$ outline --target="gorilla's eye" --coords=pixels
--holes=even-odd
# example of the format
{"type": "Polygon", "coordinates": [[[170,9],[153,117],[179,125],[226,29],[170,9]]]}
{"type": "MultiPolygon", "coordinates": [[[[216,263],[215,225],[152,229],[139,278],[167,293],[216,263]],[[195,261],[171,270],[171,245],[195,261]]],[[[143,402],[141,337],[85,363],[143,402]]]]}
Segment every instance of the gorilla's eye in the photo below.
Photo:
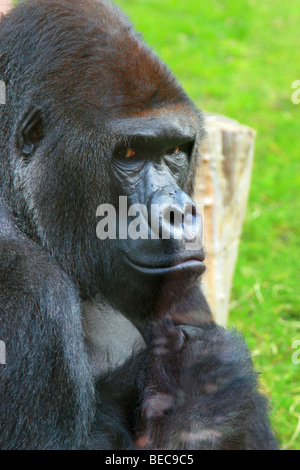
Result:
{"type": "Polygon", "coordinates": [[[179,146],[176,146],[174,149],[174,147],[168,150],[166,153],[170,155],[178,154],[182,152],[183,151],[181,147],[182,146],[177,145],[179,146]]]}
{"type": "Polygon", "coordinates": [[[43,137],[43,129],[41,112],[39,110],[35,110],[27,114],[24,119],[22,123],[20,131],[18,137],[18,144],[23,156],[27,158],[31,156],[35,151],[40,141],[43,137]]]}
{"type": "Polygon", "coordinates": [[[115,153],[115,157],[118,159],[123,160],[125,159],[130,160],[130,159],[134,160],[136,156],[136,151],[129,147],[121,147],[123,148],[119,148],[115,153]]]}
{"type": "Polygon", "coordinates": [[[195,141],[191,141],[186,143],[181,144],[169,149],[166,153],[168,155],[178,155],[178,156],[182,153],[186,154],[188,157],[189,159],[191,155],[193,150],[194,142],[195,141]]]}
{"type": "Polygon", "coordinates": [[[126,151],[125,157],[127,158],[131,158],[135,156],[136,156],[136,152],[131,148],[128,148],[126,151]]]}

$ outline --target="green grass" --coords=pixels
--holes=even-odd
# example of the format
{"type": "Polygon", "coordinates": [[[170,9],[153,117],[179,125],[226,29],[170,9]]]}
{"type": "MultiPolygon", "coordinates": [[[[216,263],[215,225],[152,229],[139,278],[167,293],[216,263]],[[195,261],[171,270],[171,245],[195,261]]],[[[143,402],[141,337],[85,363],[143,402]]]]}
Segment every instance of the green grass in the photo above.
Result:
{"type": "Polygon", "coordinates": [[[262,383],[266,393],[272,397],[272,423],[282,446],[289,449],[300,449],[300,433],[295,432],[300,422],[300,367],[292,364],[292,342],[300,337],[300,299],[299,290],[300,256],[299,209],[300,167],[299,163],[300,143],[299,123],[300,107],[291,103],[292,82],[300,78],[299,32],[300,28],[300,1],[260,0],[212,0],[208,2],[191,0],[117,0],[118,4],[127,12],[147,41],[169,65],[198,106],[206,110],[227,115],[255,128],[258,132],[257,146],[249,208],[244,229],[237,270],[234,281],[230,322],[243,333],[252,351],[257,368],[262,374],[262,383]]]}

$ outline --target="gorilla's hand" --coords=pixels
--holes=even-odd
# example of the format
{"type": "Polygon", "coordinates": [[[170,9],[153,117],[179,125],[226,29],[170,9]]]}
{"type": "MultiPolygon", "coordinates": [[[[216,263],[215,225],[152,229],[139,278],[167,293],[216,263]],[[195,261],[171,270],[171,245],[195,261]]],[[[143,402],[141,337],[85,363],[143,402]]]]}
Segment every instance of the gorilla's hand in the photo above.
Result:
{"type": "Polygon", "coordinates": [[[141,427],[136,442],[137,448],[164,449],[237,449],[246,446],[246,429],[251,415],[255,414],[255,400],[257,400],[256,377],[248,350],[242,338],[234,332],[223,329],[215,325],[200,327],[181,326],[172,328],[166,333],[163,328],[160,335],[158,326],[154,335],[155,339],[147,360],[148,364],[144,371],[144,386],[141,403],[141,427]]]}

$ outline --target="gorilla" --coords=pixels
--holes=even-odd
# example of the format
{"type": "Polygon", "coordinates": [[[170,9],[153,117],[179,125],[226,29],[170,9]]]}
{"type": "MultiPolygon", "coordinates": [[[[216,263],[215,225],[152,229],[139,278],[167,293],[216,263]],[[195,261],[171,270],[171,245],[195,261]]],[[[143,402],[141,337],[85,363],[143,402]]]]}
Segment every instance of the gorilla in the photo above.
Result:
{"type": "MultiPolygon", "coordinates": [[[[0,79],[6,83],[6,103],[1,105],[0,154],[0,338],[6,345],[6,364],[0,368],[0,449],[95,449],[240,450],[275,449],[276,445],[268,420],[268,404],[260,393],[256,374],[247,347],[238,333],[223,329],[215,324],[198,282],[205,269],[203,248],[187,249],[187,237],[175,237],[175,232],[183,226],[200,231],[201,222],[192,199],[195,170],[203,133],[203,118],[169,70],[143,41],[126,17],[109,0],[25,0],[0,20],[0,79]],[[159,236],[151,237],[122,237],[120,198],[126,198],[128,206],[142,205],[149,210],[148,216],[140,213],[140,230],[150,231],[152,217],[161,203],[170,208],[158,216],[159,236]],[[97,237],[98,207],[115,208],[117,237],[97,237]],[[171,237],[163,238],[161,229],[169,221],[171,237]],[[185,214],[187,204],[192,210],[185,214]]],[[[134,220],[128,212],[126,219],[128,225],[134,220]]]]}

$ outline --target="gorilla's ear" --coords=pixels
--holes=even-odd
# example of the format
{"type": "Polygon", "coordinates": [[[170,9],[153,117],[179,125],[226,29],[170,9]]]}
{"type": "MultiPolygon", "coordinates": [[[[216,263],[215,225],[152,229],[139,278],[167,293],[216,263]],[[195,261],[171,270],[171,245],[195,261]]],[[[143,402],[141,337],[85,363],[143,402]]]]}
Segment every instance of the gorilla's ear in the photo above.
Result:
{"type": "Polygon", "coordinates": [[[21,121],[18,133],[18,147],[22,154],[25,158],[29,158],[35,151],[39,143],[43,137],[43,123],[42,118],[41,111],[35,108],[25,115],[24,119],[21,121]]]}

